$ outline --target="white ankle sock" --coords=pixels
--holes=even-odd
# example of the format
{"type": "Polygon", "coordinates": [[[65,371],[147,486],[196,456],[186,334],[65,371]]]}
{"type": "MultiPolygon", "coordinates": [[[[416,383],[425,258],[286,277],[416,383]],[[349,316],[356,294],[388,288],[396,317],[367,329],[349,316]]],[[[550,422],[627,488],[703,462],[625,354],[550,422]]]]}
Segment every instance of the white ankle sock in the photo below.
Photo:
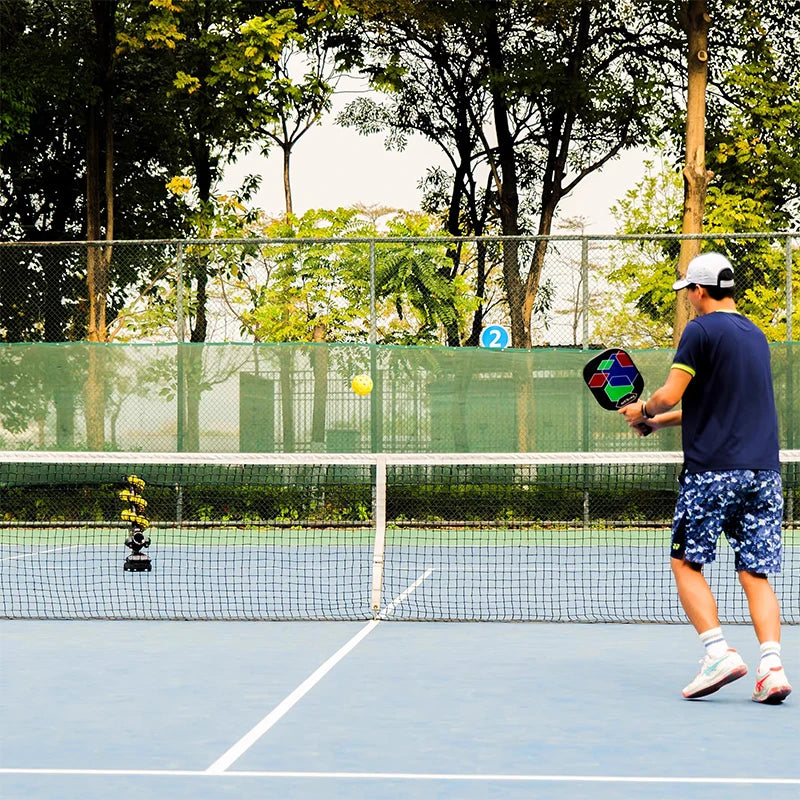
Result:
{"type": "Polygon", "coordinates": [[[773,641],[766,641],[760,644],[761,659],[758,668],[758,672],[763,674],[772,668],[782,666],[781,657],[781,647],[780,643],[773,641]]]}
{"type": "Polygon", "coordinates": [[[722,633],[721,627],[715,627],[698,635],[705,648],[708,655],[714,658],[724,656],[729,648],[726,640],[722,633]]]}

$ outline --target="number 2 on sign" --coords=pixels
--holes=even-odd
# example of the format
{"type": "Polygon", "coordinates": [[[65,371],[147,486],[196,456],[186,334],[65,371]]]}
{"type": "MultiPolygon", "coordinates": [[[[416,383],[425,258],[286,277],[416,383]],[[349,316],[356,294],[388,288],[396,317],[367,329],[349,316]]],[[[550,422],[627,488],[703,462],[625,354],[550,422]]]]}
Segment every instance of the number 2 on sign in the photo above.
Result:
{"type": "Polygon", "coordinates": [[[500,325],[490,325],[483,329],[480,339],[481,346],[488,349],[504,349],[509,346],[510,337],[506,328],[500,325]]]}

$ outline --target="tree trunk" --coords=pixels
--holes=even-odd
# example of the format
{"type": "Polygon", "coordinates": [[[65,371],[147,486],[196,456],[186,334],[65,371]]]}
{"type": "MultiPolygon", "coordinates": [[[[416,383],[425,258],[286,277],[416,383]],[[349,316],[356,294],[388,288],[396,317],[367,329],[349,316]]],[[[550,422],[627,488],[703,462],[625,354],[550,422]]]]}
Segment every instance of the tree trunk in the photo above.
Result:
{"type": "MultiPolygon", "coordinates": [[[[681,22],[688,38],[688,80],[685,166],[683,171],[684,183],[684,205],[682,225],[682,234],[702,234],[705,201],[708,184],[713,174],[705,168],[705,118],[708,59],[707,45],[710,20],[706,0],[690,0],[683,5],[681,12],[681,22]]],[[[685,290],[677,292],[673,337],[673,346],[677,347],[684,329],[694,313],[685,290]]],[[[701,243],[699,239],[682,239],[677,274],[678,278],[685,276],[689,262],[699,253],[701,243]]]]}
{"type": "MultiPolygon", "coordinates": [[[[115,21],[118,0],[93,0],[92,9],[96,33],[96,53],[94,86],[96,92],[87,109],[86,190],[87,240],[91,242],[113,241],[113,161],[114,157],[113,128],[113,93],[112,78],[114,49],[116,44],[115,21]]],[[[106,342],[107,337],[107,323],[106,316],[111,256],[111,246],[89,245],[87,252],[87,284],[88,306],[87,339],[94,343],[106,342]]],[[[88,370],[85,394],[87,448],[91,450],[103,450],[105,446],[105,377],[101,352],[91,345],[88,354],[88,370]]]]}
{"type": "Polygon", "coordinates": [[[295,420],[294,409],[293,372],[295,348],[291,347],[287,344],[283,344],[278,351],[280,375],[280,388],[283,442],[283,452],[291,453],[295,452],[295,420]]]}
{"type": "Polygon", "coordinates": [[[57,389],[54,393],[54,400],[56,415],[56,450],[73,450],[75,438],[75,397],[71,387],[57,389]]]}
{"type": "MultiPolygon", "coordinates": [[[[538,236],[545,237],[550,236],[557,207],[564,194],[563,182],[567,172],[567,162],[575,121],[575,111],[566,101],[554,115],[550,130],[548,144],[548,156],[542,180],[541,209],[538,230],[538,236]]],[[[591,4],[584,3],[580,6],[574,43],[567,71],[576,81],[581,73],[584,55],[591,46],[591,4]]],[[[534,248],[534,252],[525,287],[523,315],[529,330],[548,246],[548,239],[537,239],[534,248]]]]}
{"type": "MultiPolygon", "coordinates": [[[[204,381],[203,345],[207,336],[207,296],[209,248],[199,248],[197,253],[193,271],[196,282],[196,312],[193,325],[190,331],[190,346],[184,348],[183,359],[183,371],[185,384],[185,405],[186,411],[184,433],[184,448],[190,452],[199,452],[201,445],[201,435],[200,412],[204,381]]],[[[193,155],[199,202],[202,208],[206,208],[211,198],[212,171],[211,154],[205,138],[201,135],[193,155]]]]}
{"type": "Polygon", "coordinates": [[[291,216],[293,212],[290,176],[291,144],[287,142],[282,145],[283,155],[283,179],[285,202],[286,217],[291,216]]]}
{"type": "MultiPolygon", "coordinates": [[[[514,143],[509,126],[507,100],[501,87],[493,85],[491,91],[493,115],[497,142],[499,172],[495,177],[499,200],[499,211],[502,235],[515,237],[519,235],[518,215],[519,211],[518,185],[514,143]]],[[[512,345],[517,348],[530,348],[530,323],[525,323],[523,311],[524,291],[519,270],[518,241],[512,240],[503,242],[503,274],[509,308],[512,345]]],[[[491,72],[497,77],[506,73],[496,18],[492,15],[486,25],[487,56],[491,72]]]]}
{"type": "MultiPolygon", "coordinates": [[[[476,293],[478,297],[484,297],[486,286],[486,243],[479,240],[476,244],[476,293]]],[[[483,312],[484,308],[482,304],[476,310],[474,314],[470,333],[465,343],[466,347],[475,347],[479,346],[480,336],[483,326],[483,312]]]]}
{"type": "MultiPolygon", "coordinates": [[[[194,343],[205,342],[207,334],[207,299],[208,265],[209,257],[208,248],[200,248],[197,253],[194,275],[197,284],[196,293],[196,313],[194,323],[190,335],[190,341],[194,343]]],[[[202,135],[193,155],[195,172],[197,183],[198,198],[201,208],[205,210],[208,206],[211,196],[212,176],[213,168],[210,147],[202,135]]],[[[201,235],[207,232],[201,228],[201,235]]]]}
{"type": "Polygon", "coordinates": [[[326,329],[323,324],[314,325],[312,340],[320,346],[312,346],[310,351],[314,381],[314,389],[312,419],[312,442],[323,450],[326,436],[326,412],[328,392],[328,360],[329,352],[327,347],[324,343],[326,338],[326,329]]]}
{"type": "MultiPolygon", "coordinates": [[[[456,237],[462,235],[460,216],[461,216],[461,203],[464,192],[463,183],[466,171],[462,154],[462,159],[456,169],[453,182],[453,190],[451,195],[446,226],[449,234],[456,237]]],[[[447,254],[452,265],[451,269],[441,268],[438,272],[451,283],[457,275],[461,264],[462,247],[461,243],[453,243],[447,247],[447,254]]],[[[451,321],[445,324],[446,341],[447,347],[461,347],[461,337],[455,303],[451,302],[450,307],[452,311],[451,321]]],[[[458,150],[461,154],[461,146],[458,150]]]]}
{"type": "MultiPolygon", "coordinates": [[[[95,242],[104,239],[109,243],[113,238],[113,162],[114,158],[113,135],[113,91],[112,80],[114,48],[116,44],[115,20],[117,0],[105,1],[93,0],[92,7],[96,33],[96,55],[94,85],[96,92],[87,109],[86,195],[87,223],[87,241],[95,242]]],[[[110,247],[90,247],[87,253],[87,275],[88,313],[87,338],[91,341],[101,342],[107,340],[106,311],[109,283],[110,247]]]]}
{"type": "Polygon", "coordinates": [[[103,451],[105,447],[105,379],[103,365],[103,355],[105,351],[97,344],[91,342],[86,346],[88,350],[87,357],[88,357],[87,380],[84,393],[85,401],[86,449],[92,451],[103,451]]]}
{"type": "Polygon", "coordinates": [[[183,434],[183,449],[189,452],[200,452],[201,447],[200,438],[200,411],[202,392],[204,366],[203,357],[204,348],[201,342],[182,346],[183,366],[183,372],[185,383],[185,407],[186,411],[183,434]]]}

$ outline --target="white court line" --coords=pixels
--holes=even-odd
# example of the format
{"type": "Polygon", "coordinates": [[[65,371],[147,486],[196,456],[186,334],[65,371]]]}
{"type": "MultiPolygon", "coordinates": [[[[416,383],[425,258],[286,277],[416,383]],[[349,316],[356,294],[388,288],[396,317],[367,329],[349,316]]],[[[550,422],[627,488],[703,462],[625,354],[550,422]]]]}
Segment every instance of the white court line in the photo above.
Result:
{"type": "Polygon", "coordinates": [[[420,586],[422,582],[428,578],[433,572],[435,568],[429,568],[388,605],[378,616],[379,620],[389,618],[401,603],[420,586]]]}
{"type": "MultiPolygon", "coordinates": [[[[206,769],[206,773],[219,774],[226,770],[273,726],[339,662],[376,628],[380,621],[376,619],[367,623],[363,628],[328,659],[247,733],[206,769]]],[[[433,570],[429,569],[388,605],[384,615],[392,613],[399,603],[411,594],[433,570]]]]}
{"type": "Polygon", "coordinates": [[[0,563],[5,563],[5,562],[23,558],[38,556],[48,553],[58,552],[71,549],[75,549],[81,545],[72,545],[70,546],[65,546],[43,550],[32,551],[7,557],[0,558],[0,563]]]}
{"type": "Polygon", "coordinates": [[[197,770],[118,769],[26,768],[0,768],[0,774],[115,776],[207,777],[241,778],[272,778],[430,781],[493,782],[623,783],[662,784],[772,785],[800,785],[800,778],[710,777],[577,775],[493,774],[360,772],[251,771],[214,772],[197,770]]]}

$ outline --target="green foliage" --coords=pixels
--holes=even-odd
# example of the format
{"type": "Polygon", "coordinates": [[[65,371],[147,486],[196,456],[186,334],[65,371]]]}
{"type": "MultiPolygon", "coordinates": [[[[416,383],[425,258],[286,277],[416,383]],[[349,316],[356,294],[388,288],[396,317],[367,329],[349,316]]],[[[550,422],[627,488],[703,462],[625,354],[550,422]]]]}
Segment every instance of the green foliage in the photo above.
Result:
{"type": "MultiPolygon", "coordinates": [[[[734,13],[739,36],[727,44],[732,50],[730,60],[714,77],[720,88],[709,90],[706,136],[709,168],[717,175],[714,184],[722,194],[740,197],[742,203],[754,203],[753,213],[761,218],[762,230],[778,230],[794,227],[800,220],[798,203],[800,199],[800,63],[797,58],[797,18],[784,4],[766,0],[757,3],[739,0],[720,10],[721,14],[734,13]]],[[[738,230],[753,230],[751,221],[734,219],[738,230]]]]}
{"type": "Polygon", "coordinates": [[[30,133],[30,118],[34,110],[32,92],[26,86],[19,84],[10,86],[5,83],[0,83],[0,148],[14,137],[30,133]]]}
{"type": "MultiPolygon", "coordinates": [[[[446,248],[442,244],[413,242],[388,244],[379,247],[376,271],[376,296],[397,310],[397,317],[392,324],[392,333],[385,329],[382,341],[395,341],[405,343],[422,343],[439,341],[438,326],[454,326],[463,333],[470,315],[480,306],[481,302],[463,275],[451,276],[449,272],[450,262],[446,248]],[[418,332],[410,338],[400,323],[408,321],[409,312],[417,319],[411,329],[418,332]]],[[[387,234],[394,237],[427,237],[435,232],[435,220],[428,216],[409,214],[389,221],[387,234]]]]}
{"type": "MultiPolygon", "coordinates": [[[[363,40],[363,71],[387,99],[381,104],[355,100],[339,118],[364,133],[386,130],[387,145],[402,149],[409,134],[419,133],[438,145],[452,165],[445,199],[442,180],[430,183],[431,197],[442,211],[446,230],[452,234],[481,234],[499,227],[507,236],[531,231],[548,234],[558,204],[581,180],[623,149],[654,140],[665,86],[660,80],[657,59],[670,51],[669,37],[664,35],[662,18],[649,3],[642,14],[628,4],[563,2],[542,4],[531,0],[511,0],[501,3],[410,3],[404,10],[361,0],[349,3],[361,17],[353,32],[363,40]]],[[[541,247],[536,259],[523,265],[512,250],[505,260],[503,271],[515,346],[529,346],[531,319],[525,320],[523,308],[546,308],[548,286],[539,286],[545,251],[541,247]]]]}
{"type": "MultiPolygon", "coordinates": [[[[682,141],[685,108],[680,86],[684,40],[662,3],[485,2],[315,0],[280,3],[267,0],[131,0],[118,5],[113,73],[115,236],[121,238],[352,235],[379,233],[375,223],[350,212],[315,212],[279,223],[259,220],[251,205],[256,177],[238,192],[223,197],[214,188],[227,163],[245,148],[278,145],[288,152],[298,137],[328,111],[337,77],[344,68],[358,68],[381,90],[385,103],[357,101],[341,119],[366,133],[385,131],[387,146],[401,148],[413,132],[441,145],[452,170],[427,175],[425,209],[435,217],[404,215],[387,224],[393,235],[429,235],[439,228],[454,234],[498,231],[504,187],[514,183],[521,197],[515,221],[520,230],[546,230],[559,199],[618,150],[649,143],[671,124],[673,142],[682,141]],[[503,150],[495,124],[508,121],[514,151],[503,150]],[[500,54],[491,52],[487,33],[496,28],[500,54]]],[[[79,240],[85,232],[85,110],[93,95],[93,19],[89,0],[21,0],[2,4],[3,69],[0,73],[0,227],[8,238],[79,240]]],[[[746,232],[795,227],[800,199],[800,63],[796,57],[797,17],[779,0],[713,0],[707,135],[708,164],[716,176],[708,194],[706,230],[746,232]]],[[[216,299],[231,308],[247,335],[295,340],[364,338],[367,250],[339,244],[327,250],[306,244],[268,253],[265,248],[195,247],[184,255],[196,284],[186,289],[184,316],[196,322],[203,314],[206,267],[214,274],[216,299]],[[256,264],[270,272],[268,281],[255,275],[256,264]]],[[[379,327],[383,341],[441,342],[443,328],[465,341],[469,314],[484,310],[497,292],[498,252],[387,243],[378,248],[379,327]]],[[[6,340],[61,340],[83,336],[81,258],[75,252],[46,264],[34,253],[0,263],[0,335],[6,340]]],[[[676,249],[648,245],[616,254],[610,279],[623,286],[616,323],[648,345],[668,340],[676,249]]],[[[170,256],[138,259],[114,250],[108,324],[117,337],[175,335],[176,295],[167,285],[170,256]]],[[[739,273],[754,284],[739,300],[772,337],[780,338],[786,312],[781,302],[783,253],[772,243],[730,248],[739,273]]],[[[680,200],[668,208],[662,201],[669,186],[654,179],[619,204],[627,233],[677,231],[680,200]]],[[[544,284],[534,305],[546,315],[550,287],[544,284]]]]}
{"type": "MultiPolygon", "coordinates": [[[[627,347],[664,347],[671,346],[675,296],[671,286],[674,281],[679,246],[677,242],[639,240],[617,242],[613,248],[607,269],[602,274],[602,284],[609,285],[604,312],[596,313],[592,341],[619,341],[627,347]]],[[[646,161],[644,178],[611,208],[612,214],[621,222],[616,233],[628,235],[650,235],[679,228],[682,198],[682,180],[680,174],[660,162],[646,161]]]]}
{"type": "MultiPolygon", "coordinates": [[[[795,228],[800,197],[800,67],[790,45],[797,28],[786,28],[785,8],[768,0],[759,3],[722,1],[711,4],[714,58],[710,78],[706,127],[707,164],[714,175],[706,196],[704,233],[758,233],[795,228]]],[[[608,277],[619,290],[602,330],[625,330],[634,340],[628,344],[669,344],[674,295],[670,288],[675,276],[679,245],[674,244],[622,244],[616,248],[608,277]],[[642,335],[650,324],[653,334],[642,335]]],[[[793,313],[796,331],[800,314],[796,301],[792,312],[786,309],[786,258],[783,240],[743,237],[735,241],[726,239],[704,242],[703,248],[727,253],[736,270],[738,308],[762,328],[770,340],[779,341],[786,337],[786,313],[793,313]]],[[[643,181],[614,209],[623,222],[618,232],[629,234],[680,230],[683,188],[680,174],[665,167],[656,175],[651,168],[643,181]]],[[[674,118],[672,141],[683,141],[684,121],[682,113],[674,118]]],[[[795,266],[792,271],[793,285],[800,280],[795,266]]],[[[796,266],[798,256],[796,248],[792,257],[796,266]]]]}
{"type": "MultiPolygon", "coordinates": [[[[468,478],[456,483],[411,483],[390,487],[387,498],[387,517],[390,522],[405,527],[414,522],[481,522],[500,526],[514,522],[578,521],[584,518],[585,490],[580,486],[556,486],[543,480],[540,484],[514,485],[504,480],[476,480],[468,478]]],[[[367,523],[371,520],[372,485],[368,483],[336,483],[223,486],[194,484],[181,487],[182,521],[235,522],[258,524],[285,524],[354,522],[367,523]]],[[[103,484],[69,485],[43,495],[40,486],[25,486],[3,489],[3,521],[119,521],[122,505],[118,498],[119,485],[103,484]]],[[[671,518],[675,500],[675,490],[632,486],[623,491],[600,486],[591,488],[591,521],[643,520],[661,523],[671,518]]],[[[149,505],[147,511],[161,537],[170,535],[158,522],[172,522],[176,515],[176,488],[149,484],[144,492],[149,505]]]]}
{"type": "MultiPolygon", "coordinates": [[[[213,239],[207,243],[184,246],[181,267],[186,282],[199,262],[209,272],[208,297],[218,307],[217,322],[224,316],[239,322],[241,336],[258,341],[365,341],[368,333],[370,309],[370,246],[365,237],[376,237],[376,286],[378,341],[385,343],[428,344],[441,342],[443,328],[452,325],[465,334],[469,316],[481,304],[469,279],[461,273],[451,277],[448,246],[436,241],[437,219],[423,214],[397,213],[380,228],[373,214],[362,209],[311,210],[300,217],[267,220],[248,210],[247,199],[258,181],[248,179],[240,191],[225,195],[213,195],[208,203],[202,205],[190,179],[172,180],[171,189],[182,196],[196,221],[213,239]],[[380,242],[382,237],[419,237],[431,242],[380,242]]],[[[176,339],[177,297],[175,281],[178,265],[175,248],[169,248],[146,274],[151,277],[121,311],[111,336],[117,341],[176,339]]],[[[188,321],[197,314],[196,295],[185,285],[183,317],[188,321]]],[[[135,260],[137,250],[127,253],[135,260]]]]}
{"type": "Polygon", "coordinates": [[[80,166],[83,155],[80,138],[80,129],[87,100],[87,68],[81,59],[83,42],[87,32],[87,21],[81,17],[81,2],[67,2],[57,9],[48,3],[32,0],[15,4],[13,10],[5,2],[0,18],[2,46],[2,68],[0,72],[0,114],[2,118],[0,176],[3,200],[0,204],[0,229],[6,238],[69,238],[81,232],[83,205],[75,200],[82,187],[80,166]],[[53,231],[50,237],[44,231],[53,231]]]}
{"type": "Polygon", "coordinates": [[[779,229],[799,220],[794,207],[800,198],[800,150],[797,143],[800,132],[800,89],[777,81],[769,75],[769,64],[737,65],[727,77],[728,90],[736,97],[736,104],[731,105],[726,116],[711,133],[709,159],[711,168],[717,175],[714,188],[721,195],[727,195],[739,202],[727,204],[727,210],[735,215],[728,220],[732,230],[751,230],[756,220],[772,229],[779,229]]]}
{"type": "MultiPolygon", "coordinates": [[[[774,219],[769,207],[752,197],[736,193],[733,180],[708,188],[704,233],[712,236],[701,245],[703,250],[714,250],[726,254],[734,265],[737,287],[737,307],[760,327],[770,341],[783,341],[786,336],[786,269],[785,238],[748,238],[747,234],[768,231],[774,219]],[[741,232],[741,237],[713,239],[713,233],[741,232]]],[[[670,285],[675,281],[679,241],[622,241],[615,246],[604,278],[611,286],[607,306],[592,336],[601,341],[620,341],[628,347],[671,346],[672,325],[675,295],[670,285]]],[[[682,183],[680,175],[662,163],[657,169],[653,162],[647,162],[646,176],[611,210],[622,221],[617,233],[632,235],[649,234],[678,229],[682,202],[682,183]]],[[[794,248],[792,275],[795,298],[800,284],[800,251],[794,248]]],[[[800,307],[794,302],[793,326],[800,324],[800,307]]]]}
{"type": "MultiPolygon", "coordinates": [[[[363,325],[369,275],[365,249],[346,245],[309,244],[281,244],[266,248],[258,255],[264,260],[266,280],[245,264],[231,270],[248,300],[240,317],[243,328],[258,341],[312,341],[316,328],[324,333],[323,339],[334,341],[350,336],[363,325]]],[[[262,233],[268,238],[297,239],[324,236],[365,235],[368,228],[355,211],[338,210],[330,212],[316,211],[307,213],[298,219],[278,220],[267,225],[262,233]]]]}
{"type": "Polygon", "coordinates": [[[245,95],[258,96],[275,76],[275,64],[290,41],[298,39],[294,12],[290,9],[284,9],[269,17],[255,16],[245,21],[238,29],[238,36],[230,38],[220,56],[213,59],[214,65],[212,74],[208,78],[209,86],[222,82],[227,82],[231,85],[239,84],[245,95]]]}
{"type": "MultiPolygon", "coordinates": [[[[242,327],[258,341],[363,341],[369,324],[369,293],[370,277],[369,248],[365,242],[349,243],[346,238],[380,236],[381,232],[355,208],[331,211],[309,211],[301,217],[271,222],[262,232],[268,238],[290,238],[294,242],[262,248],[262,256],[269,280],[258,280],[245,265],[236,273],[248,298],[249,308],[241,314],[242,327]],[[301,240],[322,236],[342,238],[336,242],[305,242],[301,240]]],[[[376,298],[378,303],[379,337],[380,342],[430,343],[438,341],[440,325],[463,322],[463,315],[474,306],[464,281],[445,278],[446,250],[442,245],[379,243],[376,249],[376,298]]],[[[430,236],[434,223],[428,216],[407,214],[388,221],[386,234],[397,237],[430,236]]]]}

